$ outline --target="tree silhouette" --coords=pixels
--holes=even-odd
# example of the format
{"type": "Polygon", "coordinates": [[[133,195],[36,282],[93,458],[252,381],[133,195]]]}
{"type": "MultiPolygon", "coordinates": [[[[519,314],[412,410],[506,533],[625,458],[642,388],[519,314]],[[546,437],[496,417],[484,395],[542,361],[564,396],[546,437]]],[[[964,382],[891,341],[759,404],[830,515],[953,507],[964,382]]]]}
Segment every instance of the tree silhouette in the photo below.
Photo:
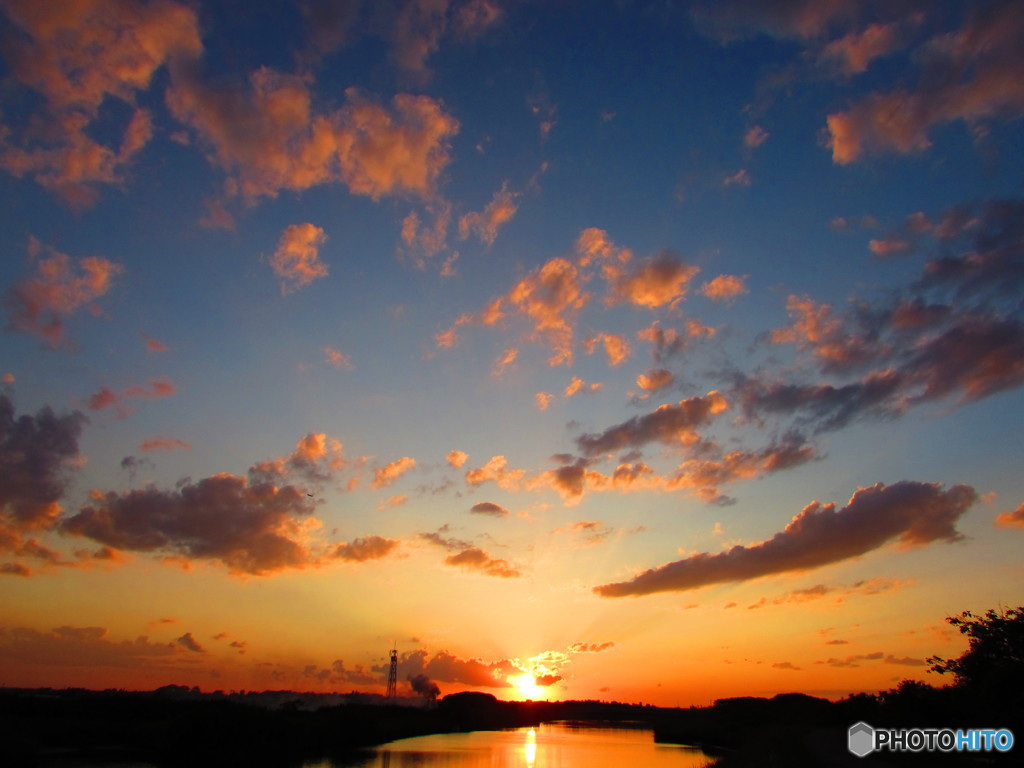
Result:
{"type": "Polygon", "coordinates": [[[957,659],[945,659],[935,656],[926,660],[932,664],[931,670],[941,674],[951,673],[954,677],[954,686],[981,704],[1002,708],[1020,709],[1024,704],[1024,606],[1004,610],[989,609],[982,617],[966,611],[955,617],[948,617],[947,622],[969,637],[969,648],[957,659]]]}

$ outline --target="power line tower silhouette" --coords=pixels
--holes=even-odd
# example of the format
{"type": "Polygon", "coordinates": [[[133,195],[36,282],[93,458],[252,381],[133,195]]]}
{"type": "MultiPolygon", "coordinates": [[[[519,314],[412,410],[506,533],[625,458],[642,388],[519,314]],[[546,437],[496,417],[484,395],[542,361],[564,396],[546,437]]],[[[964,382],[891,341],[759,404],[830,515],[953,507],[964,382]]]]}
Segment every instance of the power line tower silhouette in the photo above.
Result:
{"type": "Polygon", "coordinates": [[[386,694],[388,699],[397,697],[397,649],[390,650],[390,661],[386,694]]]}

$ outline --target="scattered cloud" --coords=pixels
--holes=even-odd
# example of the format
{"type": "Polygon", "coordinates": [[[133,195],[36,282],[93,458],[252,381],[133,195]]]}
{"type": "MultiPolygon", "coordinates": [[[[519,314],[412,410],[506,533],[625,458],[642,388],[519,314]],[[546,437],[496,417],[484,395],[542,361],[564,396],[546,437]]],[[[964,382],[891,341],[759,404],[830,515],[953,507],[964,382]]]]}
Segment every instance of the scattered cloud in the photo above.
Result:
{"type": "Polygon", "coordinates": [[[449,465],[455,468],[461,468],[466,462],[468,458],[468,454],[464,452],[456,450],[451,450],[446,455],[446,460],[449,465]]]}
{"type": "Polygon", "coordinates": [[[143,441],[140,446],[140,450],[144,452],[151,452],[159,450],[167,450],[169,451],[177,449],[186,450],[191,450],[192,446],[188,443],[175,438],[157,437],[143,441]]]}
{"type": "Polygon", "coordinates": [[[729,301],[741,295],[749,293],[746,283],[746,277],[731,275],[721,275],[703,284],[701,288],[701,293],[714,301],[729,301]]]}
{"type": "Polygon", "coordinates": [[[120,392],[115,392],[105,386],[89,397],[86,404],[89,409],[95,411],[102,410],[113,406],[121,417],[131,414],[131,407],[125,402],[134,399],[160,399],[171,396],[177,393],[177,386],[167,378],[152,379],[147,385],[130,387],[120,392]]]}
{"type": "Polygon", "coordinates": [[[501,377],[509,367],[513,366],[518,357],[519,351],[516,347],[509,347],[502,354],[495,362],[492,368],[491,375],[497,377],[501,377]]]}
{"type": "Polygon", "coordinates": [[[326,363],[337,369],[354,370],[354,366],[349,356],[336,349],[328,346],[323,348],[326,363]]]}
{"type": "Polygon", "coordinates": [[[416,461],[409,457],[403,457],[395,461],[389,463],[375,472],[372,486],[377,489],[389,486],[396,480],[404,474],[416,466],[416,461]]]}
{"type": "Polygon", "coordinates": [[[94,302],[106,294],[112,287],[114,278],[124,271],[120,265],[100,257],[86,257],[75,260],[44,245],[34,238],[30,238],[28,250],[30,259],[35,263],[36,271],[34,275],[24,278],[13,286],[3,299],[9,313],[11,329],[40,336],[55,348],[62,345],[65,339],[64,319],[84,307],[94,314],[102,312],[94,302]]]}
{"type": "Polygon", "coordinates": [[[652,368],[645,373],[638,375],[636,382],[639,387],[648,392],[653,393],[671,386],[675,381],[674,375],[668,370],[661,368],[658,369],[652,368]]]}
{"type": "Polygon", "coordinates": [[[282,294],[288,294],[308,285],[315,280],[328,276],[328,266],[319,259],[319,249],[327,240],[324,230],[309,223],[289,225],[283,232],[277,249],[270,259],[270,264],[280,283],[282,294]]]}
{"type": "Polygon", "coordinates": [[[578,377],[573,376],[569,384],[564,391],[564,396],[569,399],[580,393],[591,393],[599,391],[602,387],[602,383],[587,383],[578,377]]]}
{"type": "Polygon", "coordinates": [[[522,575],[520,571],[511,565],[506,560],[493,558],[481,548],[471,547],[445,558],[445,564],[479,571],[487,575],[503,578],[517,578],[522,575]]]}
{"type": "Polygon", "coordinates": [[[752,125],[745,131],[743,140],[744,146],[750,149],[755,148],[760,146],[769,138],[770,134],[760,125],[752,125]]]}
{"type": "Polygon", "coordinates": [[[554,395],[550,393],[539,392],[534,395],[535,403],[539,411],[546,411],[554,399],[554,395]]]}
{"type": "Polygon", "coordinates": [[[335,548],[333,556],[339,559],[354,562],[365,562],[369,560],[384,558],[395,550],[399,544],[398,540],[389,539],[379,536],[371,536],[363,538],[358,538],[348,543],[340,544],[335,548]]]}
{"type": "Polygon", "coordinates": [[[164,353],[169,351],[169,347],[165,344],[154,338],[142,333],[141,335],[147,350],[152,353],[164,353]]]}
{"type": "Polygon", "coordinates": [[[518,209],[516,201],[519,195],[509,191],[507,181],[502,184],[501,189],[495,193],[492,199],[481,212],[471,212],[462,216],[459,221],[459,239],[464,240],[474,233],[486,247],[493,245],[500,228],[513,218],[518,209]]]}

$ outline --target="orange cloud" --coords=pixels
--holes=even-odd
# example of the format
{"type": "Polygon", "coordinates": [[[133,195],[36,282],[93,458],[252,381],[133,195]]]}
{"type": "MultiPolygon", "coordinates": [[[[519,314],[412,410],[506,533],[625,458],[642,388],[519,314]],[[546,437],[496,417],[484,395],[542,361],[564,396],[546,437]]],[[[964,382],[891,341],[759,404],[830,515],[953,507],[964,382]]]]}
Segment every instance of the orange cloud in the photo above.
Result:
{"type": "Polygon", "coordinates": [[[289,225],[283,232],[277,249],[270,259],[270,264],[280,283],[282,294],[291,293],[328,274],[328,266],[319,259],[319,249],[327,239],[324,230],[309,223],[289,225]]]}
{"type": "Polygon", "coordinates": [[[176,449],[191,450],[192,446],[188,443],[174,438],[168,438],[158,437],[144,441],[140,446],[140,450],[144,452],[150,452],[158,450],[172,450],[176,449]]]}
{"type": "Polygon", "coordinates": [[[507,458],[499,455],[491,458],[483,467],[467,470],[465,477],[467,484],[473,486],[482,484],[489,481],[494,481],[501,489],[511,491],[518,490],[525,475],[525,469],[507,470],[507,458]]]}
{"type": "Polygon", "coordinates": [[[314,114],[307,77],[283,74],[265,67],[251,73],[247,88],[218,87],[204,81],[196,68],[179,68],[167,95],[168,106],[177,118],[195,130],[208,148],[209,159],[228,173],[227,191],[253,201],[261,197],[274,197],[282,190],[300,191],[321,184],[341,181],[351,193],[377,199],[385,195],[409,193],[428,200],[433,197],[437,179],[449,160],[449,139],[457,133],[460,124],[444,112],[440,103],[426,96],[397,93],[388,109],[351,88],[346,91],[346,105],[330,113],[314,114]]]}
{"type": "Polygon", "coordinates": [[[932,38],[926,43],[928,55],[920,57],[925,67],[921,85],[917,90],[899,89],[891,92],[871,94],[846,111],[828,115],[827,123],[834,163],[849,164],[872,152],[895,151],[904,153],[923,150],[930,146],[929,131],[936,125],[959,120],[973,124],[998,116],[1018,116],[1024,112],[1024,82],[1017,75],[1024,66],[1024,11],[1016,2],[1002,2],[972,10],[965,25],[957,31],[932,38]]]}
{"type": "Polygon", "coordinates": [[[999,527],[1006,528],[1024,528],[1024,504],[1021,504],[1016,510],[1000,513],[996,518],[995,524],[999,527]]]}
{"type": "Polygon", "coordinates": [[[135,94],[148,89],[154,73],[168,61],[199,56],[202,49],[194,10],[169,0],[147,3],[125,0],[116,4],[99,0],[56,0],[47,3],[13,0],[4,4],[4,12],[20,33],[7,35],[2,48],[13,78],[42,95],[44,103],[22,131],[18,143],[0,142],[0,166],[17,177],[32,173],[38,183],[58,193],[75,206],[87,206],[96,201],[95,183],[119,183],[121,170],[149,140],[152,134],[151,117],[145,109],[134,109],[116,148],[101,144],[88,135],[100,118],[100,108],[111,96],[134,107],[135,94]],[[37,127],[45,121],[46,131],[37,127]]]}
{"type": "Polygon", "coordinates": [[[636,382],[639,387],[649,392],[657,392],[670,386],[674,383],[675,379],[674,375],[669,371],[665,369],[649,369],[646,373],[638,375],[636,382]]]}
{"type": "Polygon", "coordinates": [[[177,388],[171,380],[165,378],[151,380],[148,386],[133,386],[119,393],[113,391],[106,387],[93,394],[87,401],[87,406],[92,410],[102,410],[108,407],[114,406],[120,416],[126,416],[131,412],[131,408],[125,404],[125,400],[136,399],[159,399],[176,394],[177,388]]]}
{"type": "Polygon", "coordinates": [[[604,386],[600,383],[592,383],[588,384],[581,379],[574,376],[564,392],[565,398],[570,398],[581,392],[597,392],[604,386]]]}
{"type": "Polygon", "coordinates": [[[508,294],[507,301],[533,323],[534,337],[543,336],[555,352],[549,360],[549,365],[571,364],[573,357],[573,321],[578,310],[585,305],[589,297],[582,292],[580,275],[575,265],[562,257],[552,259],[522,279],[508,294]]]}
{"type": "Polygon", "coordinates": [[[459,239],[466,240],[472,232],[487,246],[493,245],[499,230],[503,225],[512,219],[518,209],[516,201],[518,194],[509,191],[507,180],[485,208],[482,212],[470,212],[461,217],[459,221],[459,239]]]}
{"type": "Polygon", "coordinates": [[[29,255],[37,264],[36,274],[15,284],[5,298],[13,329],[38,335],[55,347],[63,343],[65,330],[63,318],[72,314],[86,305],[95,312],[100,311],[92,303],[110,291],[114,278],[124,270],[120,265],[100,257],[85,257],[77,260],[44,246],[34,238],[30,238],[29,255]],[[37,258],[43,249],[51,254],[47,257],[37,258]]]}
{"type": "Polygon", "coordinates": [[[638,266],[628,271],[616,265],[606,265],[603,272],[609,283],[609,294],[607,300],[610,303],[628,302],[643,307],[656,308],[682,299],[686,294],[688,283],[699,271],[699,267],[684,265],[668,251],[664,251],[656,256],[645,260],[638,266]]]}
{"type": "Polygon", "coordinates": [[[859,74],[867,70],[869,63],[875,59],[888,54],[903,46],[903,35],[899,25],[895,23],[883,24],[874,23],[857,32],[852,32],[827,44],[821,51],[820,57],[823,61],[836,64],[845,75],[859,74]]]}
{"type": "Polygon", "coordinates": [[[505,350],[501,357],[496,360],[491,372],[492,376],[499,377],[504,373],[506,369],[514,364],[518,356],[518,348],[512,347],[505,350]]]}
{"type": "Polygon", "coordinates": [[[403,457],[395,461],[389,463],[375,472],[374,479],[371,484],[376,489],[389,486],[402,475],[416,466],[416,461],[409,457],[403,457]]]}
{"type": "Polygon", "coordinates": [[[458,553],[445,558],[445,564],[453,566],[478,570],[487,575],[503,578],[517,578],[521,576],[521,572],[509,564],[506,560],[493,558],[481,548],[472,547],[463,550],[458,553]]]}
{"type": "MultiPolygon", "coordinates": [[[[412,256],[415,264],[419,268],[424,268],[426,264],[425,260],[434,256],[446,248],[448,228],[451,216],[451,205],[445,201],[439,201],[427,208],[433,215],[433,223],[422,223],[418,212],[413,210],[402,220],[401,237],[407,253],[412,256]]],[[[442,271],[443,275],[446,269],[450,271],[453,260],[450,256],[442,271]]]]}
{"type": "Polygon", "coordinates": [[[334,551],[334,557],[347,561],[358,562],[364,562],[385,557],[395,550],[400,542],[396,540],[388,539],[378,536],[371,536],[364,538],[358,538],[348,543],[338,545],[334,551]]]}
{"type": "Polygon", "coordinates": [[[749,292],[745,284],[746,278],[732,275],[721,275],[703,284],[701,288],[701,293],[712,300],[719,301],[726,301],[749,292]]]}
{"type": "Polygon", "coordinates": [[[537,408],[541,411],[546,411],[553,400],[555,396],[553,394],[542,392],[537,392],[534,397],[537,408]]]}
{"type": "Polygon", "coordinates": [[[615,367],[626,361],[632,352],[625,335],[601,333],[587,339],[584,343],[584,347],[588,355],[594,353],[599,343],[603,345],[611,367],[615,367]]]}
{"type": "Polygon", "coordinates": [[[603,597],[637,596],[669,591],[684,591],[714,584],[741,581],[791,571],[812,569],[862,555],[893,541],[905,547],[922,546],[939,540],[953,542],[963,538],[954,525],[978,498],[971,486],[958,485],[944,491],[940,485],[903,481],[889,486],[881,484],[858,490],[845,507],[837,511],[834,504],[811,503],[782,531],[770,539],[751,546],[739,546],[715,555],[702,553],[643,572],[629,581],[602,585],[594,588],[594,592],[603,597]]]}
{"type": "Polygon", "coordinates": [[[456,450],[451,450],[446,455],[446,460],[451,467],[460,468],[464,465],[468,458],[468,454],[464,452],[456,450]]]}

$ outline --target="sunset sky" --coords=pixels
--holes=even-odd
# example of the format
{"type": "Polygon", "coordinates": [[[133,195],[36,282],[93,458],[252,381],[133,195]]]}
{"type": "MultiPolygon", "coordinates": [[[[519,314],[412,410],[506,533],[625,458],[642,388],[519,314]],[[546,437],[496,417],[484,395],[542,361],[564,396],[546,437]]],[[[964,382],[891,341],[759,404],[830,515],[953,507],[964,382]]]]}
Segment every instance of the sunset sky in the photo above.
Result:
{"type": "Polygon", "coordinates": [[[473,688],[504,698],[601,699],[687,706],[723,697],[797,691],[828,697],[890,688],[905,677],[944,683],[923,660],[967,647],[945,616],[1024,603],[1024,8],[1020,2],[863,1],[308,0],[255,6],[241,0],[0,0],[0,377],[0,685],[148,689],[172,683],[221,690],[385,691],[388,649],[398,648],[400,692],[425,675],[445,693],[473,688]]]}

